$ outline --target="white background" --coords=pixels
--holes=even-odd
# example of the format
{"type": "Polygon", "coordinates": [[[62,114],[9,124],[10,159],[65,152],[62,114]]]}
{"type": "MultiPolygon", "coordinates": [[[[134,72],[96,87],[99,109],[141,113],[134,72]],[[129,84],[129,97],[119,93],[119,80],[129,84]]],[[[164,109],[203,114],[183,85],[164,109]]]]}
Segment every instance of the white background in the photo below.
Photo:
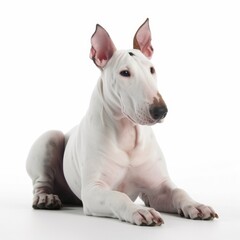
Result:
{"type": "Polygon", "coordinates": [[[240,74],[240,4],[238,0],[166,1],[93,0],[89,1],[21,1],[1,0],[0,5],[0,162],[0,239],[7,239],[174,239],[178,238],[191,239],[237,239],[240,233],[239,208],[240,194],[240,150],[239,146],[240,138],[239,88],[240,74]],[[50,129],[59,129],[65,132],[80,121],[88,106],[89,100],[100,73],[89,58],[90,38],[95,29],[95,24],[100,23],[109,33],[118,49],[132,48],[132,39],[137,29],[149,16],[152,35],[152,42],[155,52],[152,60],[157,71],[159,82],[159,89],[169,107],[169,114],[163,124],[154,126],[154,130],[165,155],[172,179],[181,187],[185,188],[196,199],[214,207],[221,218],[210,222],[185,220],[175,216],[163,214],[165,225],[161,227],[147,228],[134,226],[111,219],[84,217],[80,208],[67,208],[62,211],[35,211],[31,209],[32,188],[30,179],[25,170],[25,161],[32,142],[43,132],[50,129]]]}

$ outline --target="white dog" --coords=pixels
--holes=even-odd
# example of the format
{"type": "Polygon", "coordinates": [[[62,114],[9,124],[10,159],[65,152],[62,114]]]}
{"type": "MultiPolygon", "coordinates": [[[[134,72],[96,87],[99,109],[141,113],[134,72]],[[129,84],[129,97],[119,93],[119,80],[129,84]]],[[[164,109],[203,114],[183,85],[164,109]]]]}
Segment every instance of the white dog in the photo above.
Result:
{"type": "Polygon", "coordinates": [[[85,215],[113,217],[128,222],[139,225],[161,225],[163,221],[159,212],[177,213],[187,218],[196,219],[211,219],[219,217],[212,208],[199,203],[190,198],[186,192],[176,187],[168,175],[164,158],[152,131],[150,125],[161,122],[167,113],[167,107],[157,89],[157,83],[155,69],[149,60],[153,53],[148,18],[140,27],[134,37],[134,49],[128,50],[117,50],[105,29],[97,24],[96,30],[91,39],[92,44],[90,57],[102,72],[92,96],[88,111],[80,124],[65,135],[58,131],[51,131],[44,134],[34,143],[28,157],[27,164],[27,170],[33,181],[34,193],[33,208],[40,209],[58,209],[62,207],[62,203],[82,203],[85,215]],[[137,205],[134,202],[139,195],[146,206],[137,205]]]}

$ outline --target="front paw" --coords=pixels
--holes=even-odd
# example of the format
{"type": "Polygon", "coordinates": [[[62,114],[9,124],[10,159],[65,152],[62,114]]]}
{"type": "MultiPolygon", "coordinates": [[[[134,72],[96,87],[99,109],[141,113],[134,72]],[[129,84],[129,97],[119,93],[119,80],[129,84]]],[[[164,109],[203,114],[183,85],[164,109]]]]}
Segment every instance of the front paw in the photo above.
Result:
{"type": "Polygon", "coordinates": [[[47,209],[56,210],[61,208],[62,206],[62,205],[61,201],[57,195],[50,194],[44,193],[39,193],[41,194],[36,194],[34,197],[32,207],[35,209],[47,209]]]}
{"type": "Polygon", "coordinates": [[[191,204],[186,204],[178,210],[178,214],[183,217],[192,219],[197,220],[211,220],[215,218],[218,218],[218,214],[210,207],[202,204],[196,203],[189,203],[191,204]]]}
{"type": "Polygon", "coordinates": [[[130,222],[137,225],[142,226],[159,226],[163,224],[164,222],[162,218],[161,217],[160,213],[155,210],[156,209],[146,207],[142,207],[133,211],[132,215],[131,213],[131,218],[130,222]]]}

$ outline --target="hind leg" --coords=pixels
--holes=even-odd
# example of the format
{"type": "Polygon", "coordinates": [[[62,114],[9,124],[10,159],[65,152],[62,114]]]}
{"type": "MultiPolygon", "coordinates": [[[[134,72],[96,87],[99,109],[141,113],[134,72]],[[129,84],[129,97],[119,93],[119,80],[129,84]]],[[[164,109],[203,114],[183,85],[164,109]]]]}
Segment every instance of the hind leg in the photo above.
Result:
{"type": "Polygon", "coordinates": [[[33,145],[30,151],[27,161],[27,171],[32,180],[33,184],[33,191],[34,195],[33,204],[33,208],[38,209],[59,209],[62,207],[62,203],[58,196],[56,192],[56,188],[58,189],[62,188],[56,183],[61,183],[65,184],[64,177],[62,171],[62,162],[65,145],[65,138],[62,132],[56,131],[49,131],[39,137],[33,145]]]}

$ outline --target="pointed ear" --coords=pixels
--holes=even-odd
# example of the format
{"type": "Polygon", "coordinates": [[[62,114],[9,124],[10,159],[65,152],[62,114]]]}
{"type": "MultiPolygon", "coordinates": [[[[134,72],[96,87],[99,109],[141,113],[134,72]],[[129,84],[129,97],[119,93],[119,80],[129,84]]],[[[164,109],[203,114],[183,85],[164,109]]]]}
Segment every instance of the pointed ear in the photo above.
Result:
{"type": "Polygon", "coordinates": [[[140,26],[136,33],[134,37],[133,44],[134,49],[139,49],[146,57],[150,59],[152,57],[153,53],[153,48],[151,44],[151,34],[149,24],[149,19],[147,18],[145,22],[140,26]]]}
{"type": "Polygon", "coordinates": [[[90,52],[90,57],[99,68],[103,68],[116,50],[116,48],[111,39],[109,35],[105,29],[98,24],[96,25],[96,29],[94,33],[91,38],[91,44],[92,44],[90,52]]]}

